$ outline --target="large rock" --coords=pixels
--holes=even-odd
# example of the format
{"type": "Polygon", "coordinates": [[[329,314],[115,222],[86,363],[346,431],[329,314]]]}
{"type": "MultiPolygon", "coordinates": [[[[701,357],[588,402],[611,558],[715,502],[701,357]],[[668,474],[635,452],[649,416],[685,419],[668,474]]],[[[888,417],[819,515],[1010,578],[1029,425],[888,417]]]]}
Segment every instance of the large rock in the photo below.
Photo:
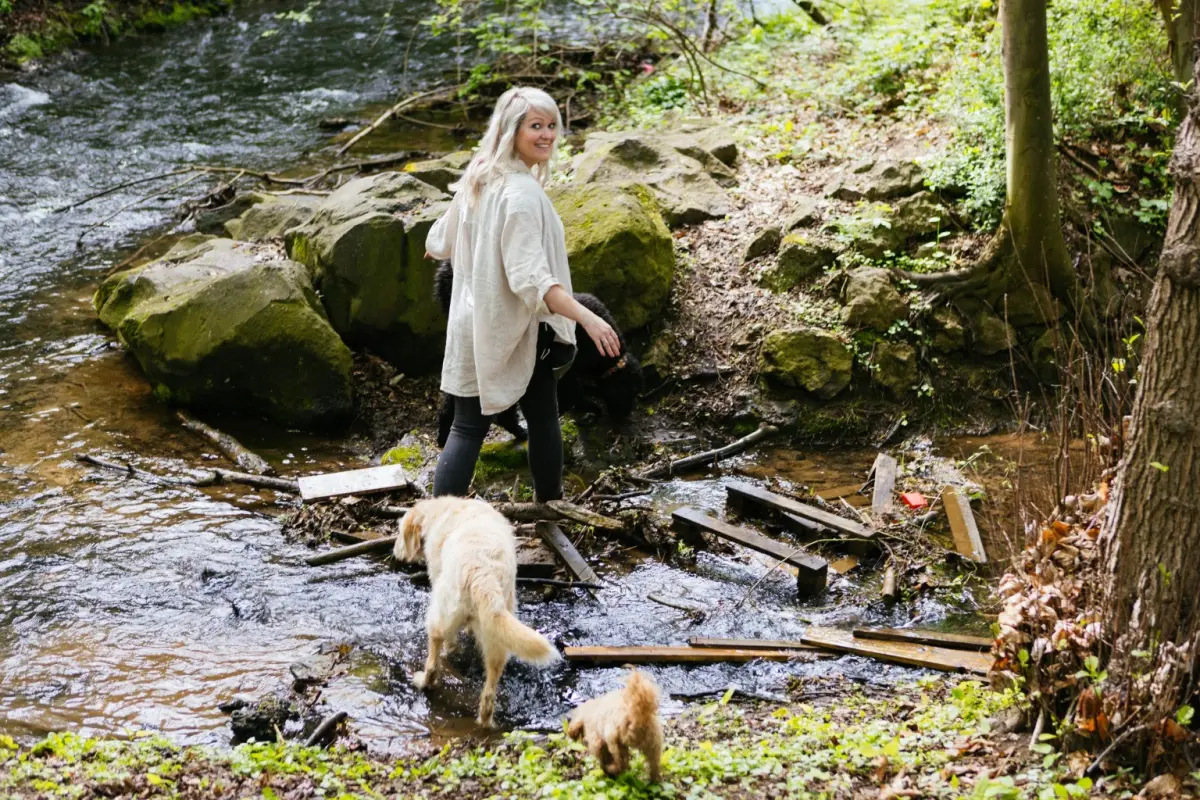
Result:
{"type": "Polygon", "coordinates": [[[830,184],[825,191],[827,196],[846,201],[871,200],[884,200],[913,195],[924,187],[924,175],[920,167],[911,161],[885,159],[885,160],[861,162],[851,169],[850,173],[830,184]]]}
{"type": "Polygon", "coordinates": [[[821,217],[820,206],[816,198],[808,197],[802,197],[785,219],[783,226],[784,232],[790,232],[800,228],[808,228],[816,226],[820,221],[821,217]]]}
{"type": "Polygon", "coordinates": [[[311,195],[275,195],[253,192],[243,196],[252,205],[238,217],[224,222],[224,229],[230,237],[239,241],[264,242],[283,237],[286,231],[311,220],[319,208],[323,198],[311,195]]]}
{"type": "Polygon", "coordinates": [[[551,189],[550,195],[564,225],[574,291],[594,293],[609,307],[621,329],[633,329],[641,327],[660,316],[666,304],[675,272],[675,258],[673,240],[649,190],[643,186],[584,185],[572,184],[551,189]]]}
{"type": "Polygon", "coordinates": [[[403,167],[404,172],[445,192],[449,192],[449,186],[460,178],[473,155],[472,151],[457,151],[441,157],[429,160],[410,162],[403,167]]]}
{"type": "Polygon", "coordinates": [[[431,297],[436,263],[423,258],[426,233],[448,206],[448,197],[438,189],[403,173],[387,172],[351,181],[325,199],[311,221],[286,233],[285,242],[291,257],[309,268],[333,326],[349,344],[368,346],[405,371],[419,372],[435,370],[441,361],[446,316],[431,297]]]}
{"type": "Polygon", "coordinates": [[[960,314],[954,309],[948,306],[942,306],[934,309],[930,317],[930,322],[933,330],[932,347],[939,352],[947,353],[962,350],[966,340],[966,327],[960,314]]]}
{"type": "Polygon", "coordinates": [[[304,267],[283,257],[277,248],[193,235],[178,244],[159,261],[108,278],[101,284],[94,301],[101,320],[114,330],[154,384],[156,394],[171,403],[263,415],[287,425],[314,426],[345,418],[352,410],[351,353],[330,326],[304,267]]]}
{"type": "Polygon", "coordinates": [[[876,223],[852,234],[847,243],[848,248],[872,259],[883,258],[887,252],[898,252],[911,242],[920,241],[936,237],[938,233],[948,227],[950,219],[949,212],[934,199],[932,193],[922,192],[910,197],[906,197],[892,203],[877,202],[859,210],[859,214],[867,215],[876,223]]]}
{"type": "Polygon", "coordinates": [[[896,396],[901,396],[909,391],[915,384],[918,379],[918,356],[914,346],[901,342],[880,341],[876,344],[871,359],[873,380],[896,396]]]}
{"type": "Polygon", "coordinates": [[[860,267],[849,272],[845,290],[845,306],[842,311],[843,322],[853,327],[869,328],[882,332],[886,331],[897,321],[906,317],[908,313],[908,306],[892,284],[890,272],[884,268],[860,267]]]}
{"type": "Polygon", "coordinates": [[[848,347],[831,333],[814,328],[796,327],[774,331],[764,339],[759,358],[760,373],[767,378],[786,386],[807,390],[824,399],[831,398],[846,388],[850,381],[852,370],[852,354],[848,347]]]}
{"type": "Polygon", "coordinates": [[[1008,324],[992,311],[986,309],[982,309],[974,315],[973,323],[974,333],[974,348],[976,352],[986,356],[1009,350],[1016,341],[1016,333],[1012,325],[1008,324]]]}
{"type": "Polygon", "coordinates": [[[1032,325],[1049,325],[1060,319],[1065,312],[1063,305],[1053,297],[1049,289],[1043,284],[1019,280],[1015,288],[1007,294],[1004,309],[1005,316],[1010,324],[1016,327],[1022,327],[1032,325]]]}
{"type": "Polygon", "coordinates": [[[668,225],[674,227],[723,217],[731,211],[729,199],[721,184],[731,185],[736,181],[732,171],[716,158],[699,148],[690,155],[681,152],[676,145],[659,136],[634,132],[596,134],[589,137],[575,166],[576,180],[583,183],[644,184],[652,190],[668,225]]]}
{"type": "Polygon", "coordinates": [[[779,249],[782,238],[782,230],[777,226],[769,226],[757,232],[744,249],[742,259],[744,263],[775,253],[779,249]]]}
{"type": "Polygon", "coordinates": [[[802,283],[823,273],[825,269],[835,264],[838,252],[832,243],[820,237],[810,237],[798,234],[789,234],[783,238],[779,254],[774,264],[767,267],[759,276],[757,280],[759,284],[776,292],[785,292],[802,283]]]}

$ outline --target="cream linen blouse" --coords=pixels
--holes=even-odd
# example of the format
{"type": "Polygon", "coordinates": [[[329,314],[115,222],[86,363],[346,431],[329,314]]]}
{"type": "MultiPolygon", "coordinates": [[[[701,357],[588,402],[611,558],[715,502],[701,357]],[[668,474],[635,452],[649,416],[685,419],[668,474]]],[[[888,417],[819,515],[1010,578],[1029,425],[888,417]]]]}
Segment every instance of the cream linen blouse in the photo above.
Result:
{"type": "Polygon", "coordinates": [[[454,271],[441,384],[442,391],[461,397],[479,397],[483,415],[495,414],[512,406],[524,395],[535,366],[538,322],[549,323],[558,341],[575,344],[575,322],[547,310],[543,297],[555,284],[572,293],[563,225],[541,185],[522,162],[514,170],[484,186],[473,208],[459,192],[448,210],[430,229],[425,245],[431,257],[450,260],[454,271]]]}

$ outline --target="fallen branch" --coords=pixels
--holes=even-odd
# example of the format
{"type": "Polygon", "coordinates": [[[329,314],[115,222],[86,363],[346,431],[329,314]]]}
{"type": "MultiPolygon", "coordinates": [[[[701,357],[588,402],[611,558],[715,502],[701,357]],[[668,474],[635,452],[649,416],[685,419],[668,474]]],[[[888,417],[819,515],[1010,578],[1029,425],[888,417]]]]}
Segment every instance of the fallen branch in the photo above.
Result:
{"type": "Polygon", "coordinates": [[[556,513],[563,519],[598,528],[617,531],[624,530],[625,525],[619,521],[599,514],[590,510],[563,500],[550,500],[544,506],[556,513]]]}
{"type": "Polygon", "coordinates": [[[650,479],[673,474],[679,471],[716,462],[723,458],[742,452],[754,444],[778,433],[778,428],[772,425],[763,425],[754,432],[742,438],[723,447],[683,458],[666,464],[653,467],[640,473],[636,477],[643,479],[650,479]]]}
{"type": "Polygon", "coordinates": [[[192,171],[193,167],[186,167],[122,183],[85,197],[73,203],[53,209],[51,213],[62,213],[80,206],[97,199],[129,187],[186,173],[192,171]]]}
{"type": "Polygon", "coordinates": [[[376,129],[389,118],[405,108],[424,98],[447,91],[447,87],[440,85],[432,89],[411,96],[394,105],[378,117],[364,129],[358,133],[336,151],[337,156],[341,156],[357,143],[376,129]]]}
{"type": "Polygon", "coordinates": [[[304,747],[313,747],[319,745],[325,738],[330,736],[341,722],[348,718],[348,713],[344,711],[339,711],[325,719],[314,731],[304,743],[304,747]]]}
{"type": "Polygon", "coordinates": [[[680,598],[668,598],[656,593],[647,594],[647,599],[653,602],[672,608],[689,613],[707,613],[710,609],[708,606],[701,603],[690,601],[680,598]]]}
{"type": "Polygon", "coordinates": [[[617,502],[637,497],[649,495],[653,491],[647,488],[642,490],[635,490],[617,494],[601,494],[595,495],[591,498],[598,502],[617,502]]]}
{"type": "Polygon", "coordinates": [[[817,25],[824,26],[828,25],[830,21],[819,8],[810,0],[795,0],[796,3],[817,25]]]}
{"type": "Polygon", "coordinates": [[[389,536],[369,540],[317,554],[305,559],[305,563],[310,566],[318,566],[337,562],[361,555],[389,552],[393,549],[398,536],[389,536]]]}
{"type": "Polygon", "coordinates": [[[297,494],[299,490],[296,482],[291,480],[258,475],[254,475],[221,469],[206,470],[202,477],[187,477],[181,478],[162,476],[123,463],[113,462],[87,454],[76,454],[76,460],[85,463],[124,473],[129,476],[154,483],[180,486],[206,487],[226,483],[236,483],[288,493],[297,494]]]}
{"type": "Polygon", "coordinates": [[[892,603],[896,601],[898,596],[896,578],[896,571],[894,567],[889,565],[885,572],[881,594],[885,602],[892,603]]]}
{"type": "Polygon", "coordinates": [[[209,440],[230,459],[246,472],[258,475],[274,475],[274,469],[262,458],[242,445],[235,437],[224,433],[196,419],[183,410],[178,410],[176,416],[185,428],[209,440]]]}

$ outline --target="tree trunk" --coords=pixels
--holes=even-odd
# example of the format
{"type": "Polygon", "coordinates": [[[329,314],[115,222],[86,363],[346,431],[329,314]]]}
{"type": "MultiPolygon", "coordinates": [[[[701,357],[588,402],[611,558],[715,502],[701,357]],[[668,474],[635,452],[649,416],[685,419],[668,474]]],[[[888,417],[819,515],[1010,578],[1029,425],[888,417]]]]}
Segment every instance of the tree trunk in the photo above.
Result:
{"type": "Polygon", "coordinates": [[[1168,37],[1168,46],[1175,76],[1180,83],[1185,83],[1192,77],[1196,51],[1196,42],[1197,0],[1156,0],[1156,4],[1163,16],[1168,37]]]}
{"type": "Polygon", "coordinates": [[[1041,283],[1050,287],[1054,295],[1073,308],[1078,308],[1079,286],[1062,234],[1057,196],[1056,149],[1053,135],[1046,19],[1047,0],[1001,0],[1005,93],[1007,176],[1006,206],[1000,235],[1009,235],[1016,268],[1009,279],[1009,290],[1024,288],[1021,284],[1041,283]]]}
{"type": "Polygon", "coordinates": [[[1114,487],[1113,505],[1101,539],[1109,581],[1105,593],[1104,641],[1111,647],[1107,695],[1115,724],[1128,723],[1136,712],[1147,712],[1143,721],[1152,727],[1191,699],[1194,655],[1200,621],[1200,347],[1200,154],[1200,98],[1193,84],[1191,106],[1179,130],[1171,167],[1175,188],[1165,245],[1146,315],[1147,331],[1129,439],[1114,487]]]}

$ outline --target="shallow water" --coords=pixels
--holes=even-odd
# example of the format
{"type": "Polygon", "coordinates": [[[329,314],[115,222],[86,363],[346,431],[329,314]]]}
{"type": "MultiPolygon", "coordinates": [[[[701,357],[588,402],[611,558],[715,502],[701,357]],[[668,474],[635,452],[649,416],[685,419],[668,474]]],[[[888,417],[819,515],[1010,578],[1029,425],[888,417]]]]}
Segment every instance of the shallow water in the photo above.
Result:
{"type": "MultiPolygon", "coordinates": [[[[94,319],[90,296],[101,273],[169,221],[178,201],[202,183],[172,190],[170,182],[127,189],[61,215],[52,209],[109,186],[198,161],[270,169],[328,158],[317,122],[402,93],[403,42],[428,4],[359,0],[312,8],[313,23],[296,26],[273,16],[299,4],[259,2],[220,19],[86,53],[0,84],[0,578],[0,733],[28,737],[63,728],[104,735],[148,727],[185,742],[227,742],[227,718],[215,706],[234,696],[253,696],[283,683],[289,663],[314,653],[321,643],[354,642],[353,673],[327,688],[325,701],[350,713],[357,733],[374,747],[387,750],[419,736],[469,732],[480,680],[478,664],[461,662],[467,681],[426,697],[412,689],[410,678],[423,659],[425,591],[377,561],[359,560],[313,569],[302,564],[308,549],[284,542],[277,517],[289,508],[269,492],[150,484],[77,464],[75,453],[107,454],[159,472],[183,471],[214,458],[151,394],[138,370],[94,319]],[[129,210],[88,233],[77,249],[79,234],[128,205],[129,210]]],[[[596,568],[610,582],[597,603],[582,595],[545,600],[524,591],[521,615],[565,644],[684,643],[690,635],[795,637],[807,623],[908,622],[912,611],[930,625],[961,613],[956,606],[930,600],[903,611],[867,603],[858,578],[833,580],[827,596],[798,604],[791,579],[776,571],[744,598],[770,567],[763,559],[699,554],[694,570],[631,557],[596,568]],[[652,592],[699,601],[713,609],[703,621],[645,599],[652,592]]],[[[617,685],[621,669],[535,671],[513,664],[500,687],[500,721],[508,726],[552,725],[571,704],[617,685]]],[[[654,668],[667,691],[719,689],[731,682],[777,691],[788,675],[841,669],[884,684],[913,672],[849,657],[836,663],[654,668]]],[[[287,475],[362,465],[361,448],[352,441],[290,432],[243,421],[229,427],[287,475]]],[[[862,480],[874,452],[750,454],[728,466],[774,463],[786,480],[825,488],[862,480]]],[[[723,514],[726,477],[667,482],[646,500],[666,511],[683,502],[723,514]]],[[[464,55],[419,36],[408,59],[413,84],[464,55]]]]}

